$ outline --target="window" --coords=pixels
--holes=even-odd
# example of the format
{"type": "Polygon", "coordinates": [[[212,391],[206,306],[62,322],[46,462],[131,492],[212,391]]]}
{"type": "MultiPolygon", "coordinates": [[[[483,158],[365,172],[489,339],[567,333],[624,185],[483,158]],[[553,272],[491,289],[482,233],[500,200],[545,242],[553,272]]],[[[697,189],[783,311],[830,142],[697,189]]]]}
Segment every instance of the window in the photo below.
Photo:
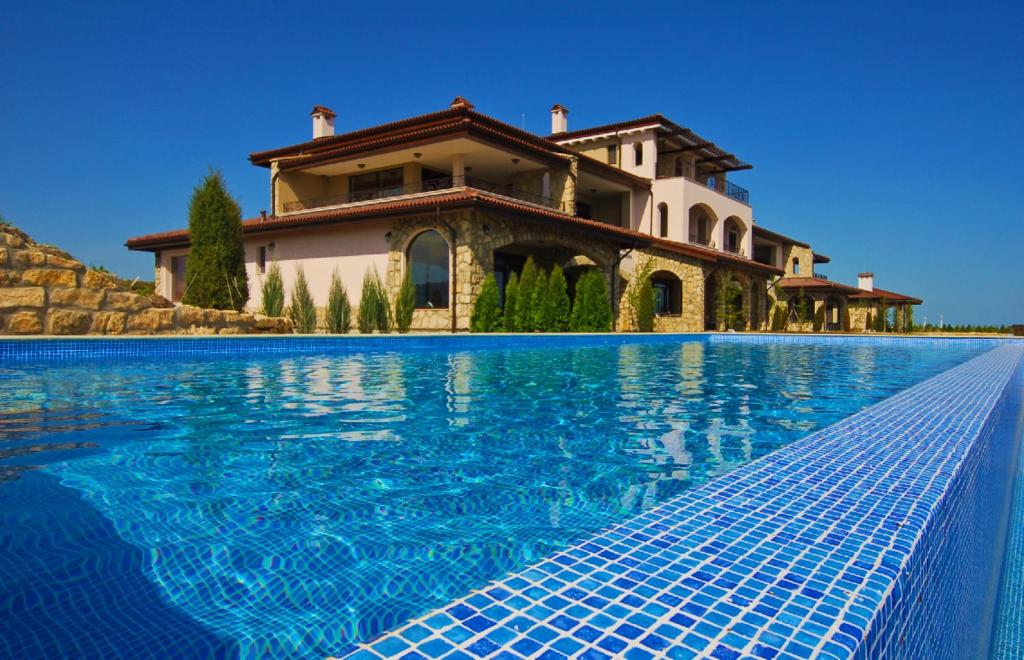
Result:
{"type": "Polygon", "coordinates": [[[800,274],[800,265],[799,258],[795,257],[792,260],[793,274],[798,275],[800,274]]]}
{"type": "Polygon", "coordinates": [[[618,148],[616,144],[612,144],[607,146],[607,162],[613,165],[617,165],[618,161],[618,148]]]}
{"type": "Polygon", "coordinates": [[[662,237],[667,237],[669,229],[668,218],[668,209],[666,203],[662,203],[658,205],[659,215],[659,235],[662,237]]]}
{"type": "Polygon", "coordinates": [[[175,256],[171,258],[171,276],[172,302],[180,302],[184,295],[186,288],[186,272],[187,256],[183,255],[181,256],[175,256]]]}
{"type": "Polygon", "coordinates": [[[263,274],[266,272],[267,250],[267,246],[259,246],[258,251],[257,265],[258,273],[263,274]]]}
{"type": "Polygon", "coordinates": [[[636,143],[633,148],[634,152],[634,164],[637,166],[641,166],[643,163],[643,143],[636,143]]]}
{"type": "Polygon", "coordinates": [[[655,315],[677,315],[681,313],[682,292],[681,281],[675,275],[666,271],[660,271],[651,275],[651,282],[655,297],[655,315]]]}
{"type": "Polygon", "coordinates": [[[403,172],[401,168],[394,168],[370,173],[354,175],[349,178],[349,189],[351,201],[358,201],[381,198],[401,194],[403,187],[403,172]]]}
{"type": "Polygon", "coordinates": [[[448,243],[437,231],[428,230],[414,238],[408,249],[408,266],[411,270],[415,294],[415,308],[449,308],[449,250],[448,243]]]}
{"type": "Polygon", "coordinates": [[[682,177],[684,174],[684,168],[683,161],[682,157],[676,156],[674,163],[674,177],[682,177]]]}

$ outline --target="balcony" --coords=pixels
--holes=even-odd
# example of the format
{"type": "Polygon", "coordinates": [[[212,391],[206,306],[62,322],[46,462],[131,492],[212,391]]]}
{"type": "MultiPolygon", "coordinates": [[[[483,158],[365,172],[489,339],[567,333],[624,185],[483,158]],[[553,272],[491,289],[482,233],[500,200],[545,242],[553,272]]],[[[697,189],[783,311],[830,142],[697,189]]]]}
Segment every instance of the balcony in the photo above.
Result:
{"type": "Polygon", "coordinates": [[[750,194],[748,190],[728,180],[725,181],[725,192],[718,190],[715,176],[708,177],[706,181],[701,181],[690,176],[677,176],[664,174],[660,174],[656,177],[660,179],[677,178],[682,178],[712,190],[750,207],[750,194]]]}
{"type": "Polygon", "coordinates": [[[551,198],[518,188],[512,183],[503,184],[468,176],[432,178],[403,185],[388,186],[367,190],[353,191],[348,193],[331,196],[304,199],[283,203],[284,213],[291,213],[346,205],[370,203],[376,201],[467,188],[471,188],[545,207],[560,210],[560,204],[551,198]]]}

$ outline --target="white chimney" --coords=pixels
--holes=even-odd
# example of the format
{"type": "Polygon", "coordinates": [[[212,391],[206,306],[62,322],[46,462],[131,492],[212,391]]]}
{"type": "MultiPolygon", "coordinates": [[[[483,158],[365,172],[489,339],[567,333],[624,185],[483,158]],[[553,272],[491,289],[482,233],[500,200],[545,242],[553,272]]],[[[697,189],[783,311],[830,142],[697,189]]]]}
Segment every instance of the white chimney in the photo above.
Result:
{"type": "Polygon", "coordinates": [[[560,104],[556,104],[551,109],[551,113],[552,117],[551,122],[551,134],[567,133],[567,117],[569,110],[560,104]]]}
{"type": "Polygon", "coordinates": [[[858,288],[870,292],[874,290],[873,285],[873,280],[874,274],[871,272],[863,272],[858,274],[858,288]]]}
{"type": "Polygon", "coordinates": [[[326,107],[317,105],[313,107],[311,114],[313,125],[313,138],[316,139],[333,136],[334,134],[334,122],[336,115],[333,111],[326,107]]]}

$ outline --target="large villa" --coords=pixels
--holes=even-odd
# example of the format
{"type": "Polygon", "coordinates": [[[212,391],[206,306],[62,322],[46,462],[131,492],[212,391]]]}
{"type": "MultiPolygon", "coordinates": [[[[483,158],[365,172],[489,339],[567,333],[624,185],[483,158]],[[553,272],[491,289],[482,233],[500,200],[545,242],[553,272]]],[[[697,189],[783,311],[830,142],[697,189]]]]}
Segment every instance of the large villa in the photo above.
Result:
{"type": "MultiPolygon", "coordinates": [[[[551,110],[551,135],[541,137],[477,112],[469,101],[458,97],[445,110],[335,135],[336,114],[322,105],[312,108],[312,140],[249,155],[252,164],[270,170],[270,212],[243,222],[251,310],[259,309],[262,282],[271,262],[279,263],[288,292],[301,265],[317,306],[325,305],[331,274],[337,271],[356,305],[363,275],[375,268],[393,297],[409,268],[416,288],[415,330],[468,331],[472,308],[486,275],[494,273],[500,289],[530,256],[542,267],[563,266],[571,289],[584,269],[599,268],[608,282],[617,330],[631,329],[622,299],[639,264],[649,269],[656,296],[655,331],[770,330],[775,303],[782,302],[787,329],[844,332],[869,330],[878,314],[894,308],[898,326],[920,299],[875,287],[872,273],[861,273],[856,286],[833,282],[814,268],[830,259],[803,241],[757,225],[749,192],[729,178],[752,165],[690,129],[658,115],[570,131],[567,109],[557,104],[551,110]],[[732,309],[723,315],[723,295],[732,309]]],[[[189,241],[187,229],[130,238],[128,248],[155,253],[156,292],[177,303],[184,293],[189,241]]]]}

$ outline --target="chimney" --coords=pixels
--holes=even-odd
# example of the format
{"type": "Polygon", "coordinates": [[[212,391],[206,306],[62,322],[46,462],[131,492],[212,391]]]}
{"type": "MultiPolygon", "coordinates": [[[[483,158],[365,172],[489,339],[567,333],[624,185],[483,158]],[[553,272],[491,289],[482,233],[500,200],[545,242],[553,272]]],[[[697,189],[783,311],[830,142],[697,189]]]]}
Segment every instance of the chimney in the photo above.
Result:
{"type": "Polygon", "coordinates": [[[870,272],[863,272],[858,274],[858,288],[870,292],[874,290],[873,281],[874,273],[870,272]]]}
{"type": "Polygon", "coordinates": [[[326,107],[318,105],[313,107],[311,114],[313,125],[313,140],[334,135],[334,122],[336,115],[333,111],[326,107]]]}
{"type": "Polygon", "coordinates": [[[567,116],[570,110],[559,104],[555,104],[551,109],[551,113],[552,117],[551,122],[551,134],[558,134],[567,132],[567,116]]]}

